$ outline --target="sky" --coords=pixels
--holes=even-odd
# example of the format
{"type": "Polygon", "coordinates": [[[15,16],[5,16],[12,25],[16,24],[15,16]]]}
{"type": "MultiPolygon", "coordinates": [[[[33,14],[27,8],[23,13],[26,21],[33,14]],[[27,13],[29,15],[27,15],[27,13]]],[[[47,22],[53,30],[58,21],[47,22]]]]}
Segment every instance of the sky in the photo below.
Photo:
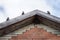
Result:
{"type": "Polygon", "coordinates": [[[60,17],[60,0],[48,0],[46,1],[48,4],[49,5],[53,8],[52,11],[53,9],[52,14],[58,17],[60,17]]]}
{"type": "Polygon", "coordinates": [[[60,2],[59,0],[0,0],[0,23],[6,21],[6,18],[9,17],[11,19],[21,15],[22,11],[24,11],[26,13],[34,10],[37,9],[45,12],[50,11],[51,15],[56,15],[54,16],[60,17],[59,14],[60,16],[60,4],[59,6],[60,2]]]}

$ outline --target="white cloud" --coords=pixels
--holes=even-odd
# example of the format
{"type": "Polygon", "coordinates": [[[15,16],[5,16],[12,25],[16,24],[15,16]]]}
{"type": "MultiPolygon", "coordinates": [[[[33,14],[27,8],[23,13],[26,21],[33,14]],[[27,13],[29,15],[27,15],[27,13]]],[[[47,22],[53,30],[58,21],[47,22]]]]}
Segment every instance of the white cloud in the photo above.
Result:
{"type": "MultiPolygon", "coordinates": [[[[26,13],[33,10],[37,9],[41,10],[45,12],[49,10],[52,14],[52,7],[49,6],[46,2],[46,0],[0,0],[0,4],[4,6],[6,13],[5,12],[6,16],[7,16],[11,18],[13,18],[21,15],[21,12],[24,11],[26,13]]],[[[3,14],[2,14],[3,16],[5,15],[3,14]]],[[[1,20],[2,20],[2,19],[1,18],[1,20]]]]}

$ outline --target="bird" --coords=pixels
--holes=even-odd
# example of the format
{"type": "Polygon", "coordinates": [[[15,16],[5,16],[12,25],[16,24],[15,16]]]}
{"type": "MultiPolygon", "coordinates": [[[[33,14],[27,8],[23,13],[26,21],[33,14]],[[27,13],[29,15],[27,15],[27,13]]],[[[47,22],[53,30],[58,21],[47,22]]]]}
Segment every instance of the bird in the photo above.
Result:
{"type": "Polygon", "coordinates": [[[23,10],[22,15],[24,15],[24,11],[23,10]]]}
{"type": "Polygon", "coordinates": [[[51,14],[49,13],[51,12],[47,11],[48,14],[51,14]]]}
{"type": "Polygon", "coordinates": [[[9,21],[9,17],[7,17],[6,21],[9,21]]]}

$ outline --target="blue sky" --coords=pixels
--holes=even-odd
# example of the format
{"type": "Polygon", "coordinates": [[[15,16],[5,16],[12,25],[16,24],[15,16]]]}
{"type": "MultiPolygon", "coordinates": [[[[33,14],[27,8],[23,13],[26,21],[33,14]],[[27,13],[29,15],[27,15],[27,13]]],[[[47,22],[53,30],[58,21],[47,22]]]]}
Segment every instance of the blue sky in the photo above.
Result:
{"type": "Polygon", "coordinates": [[[58,17],[60,17],[60,0],[47,0],[47,2],[53,9],[52,14],[58,17]]]}
{"type": "Polygon", "coordinates": [[[0,0],[0,22],[6,21],[6,18],[9,17],[11,19],[21,15],[22,11],[24,11],[26,13],[36,9],[38,9],[45,12],[50,11],[52,15],[54,15],[58,17],[60,17],[60,4],[59,6],[60,2],[59,0],[0,0]],[[1,11],[1,7],[3,10],[4,11],[1,11]]]}

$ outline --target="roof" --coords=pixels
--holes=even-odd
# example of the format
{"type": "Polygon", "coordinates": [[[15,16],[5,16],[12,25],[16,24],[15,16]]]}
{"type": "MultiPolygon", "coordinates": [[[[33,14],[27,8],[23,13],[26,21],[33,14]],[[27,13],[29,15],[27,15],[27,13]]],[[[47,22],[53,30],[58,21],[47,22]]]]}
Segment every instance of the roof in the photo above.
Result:
{"type": "Polygon", "coordinates": [[[17,17],[13,19],[6,21],[2,23],[0,23],[0,30],[1,34],[2,35],[6,33],[8,33],[17,29],[24,26],[25,24],[25,26],[29,24],[33,23],[34,19],[36,18],[42,23],[46,25],[56,29],[59,30],[60,30],[60,18],[57,17],[46,13],[42,11],[38,10],[34,10],[32,11],[27,13],[23,15],[17,17]],[[15,27],[11,26],[14,24],[15,24],[15,27]],[[3,32],[1,32],[2,31],[3,29],[3,32]],[[37,15],[37,16],[36,17],[36,15],[37,15]],[[16,23],[17,23],[17,24],[16,25],[16,23]],[[16,27],[17,26],[19,27],[16,27]],[[8,31],[9,32],[7,32],[7,31],[8,31]]]}
{"type": "Polygon", "coordinates": [[[34,11],[29,12],[25,14],[15,18],[8,21],[6,21],[2,23],[0,23],[0,28],[2,28],[15,23],[17,22],[25,19],[32,16],[37,15],[41,16],[50,20],[60,23],[60,18],[56,17],[57,16],[50,15],[42,11],[38,10],[34,10],[34,11]]]}

